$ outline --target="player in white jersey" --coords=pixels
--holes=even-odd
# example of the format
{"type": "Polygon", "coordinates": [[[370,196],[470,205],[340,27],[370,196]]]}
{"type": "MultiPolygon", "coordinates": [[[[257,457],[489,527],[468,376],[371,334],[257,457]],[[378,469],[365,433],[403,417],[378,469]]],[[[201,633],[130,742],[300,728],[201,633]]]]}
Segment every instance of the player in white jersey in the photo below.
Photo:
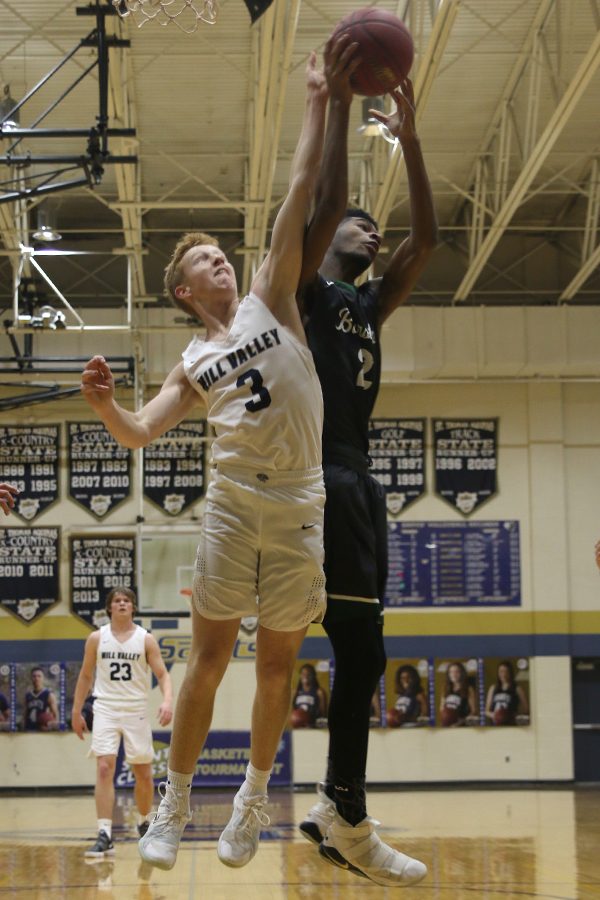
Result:
{"type": "Polygon", "coordinates": [[[87,858],[100,859],[115,854],[112,839],[112,814],[114,803],[114,779],[116,760],[121,739],[124,744],[125,760],[132,767],[135,779],[135,799],[138,811],[138,834],[143,837],[148,828],[154,790],[152,771],[153,750],[152,731],[148,712],[149,678],[152,671],[164,698],[157,715],[160,726],[168,725],[172,717],[172,693],[170,677],[163,662],[157,642],[146,630],[132,622],[137,602],[134,592],[126,587],[116,587],[109,593],[105,606],[111,622],[91,634],[86,642],[82,666],[75,689],[72,716],[72,728],[81,740],[87,728],[81,709],[93,683],[94,711],[90,754],[96,757],[97,772],[95,794],[98,823],[98,836],[94,845],[84,852],[87,858]]]}
{"type": "MultiPolygon", "coordinates": [[[[189,795],[196,764],[210,726],[215,694],[230,660],[242,617],[258,614],[256,666],[257,686],[252,713],[251,755],[245,781],[235,797],[233,814],[218,843],[218,857],[229,866],[244,866],[256,853],[261,823],[266,824],[267,785],[282,732],[289,714],[293,665],[309,622],[321,619],[325,606],[322,537],[324,494],[321,466],[322,401],[319,385],[294,297],[301,269],[304,233],[322,150],[327,98],[326,76],[317,70],[314,53],[307,69],[307,100],[303,127],[292,165],[289,191],[274,223],[269,253],[254,278],[249,296],[240,301],[234,271],[215,239],[203,234],[186,235],[177,246],[165,274],[165,286],[175,303],[206,326],[206,338],[193,340],[157,396],[136,413],[128,412],[115,403],[113,377],[103,357],[93,357],[82,376],[82,393],[117,440],[128,447],[144,446],[188,416],[200,400],[205,404],[207,419],[217,432],[213,447],[214,474],[208,489],[193,590],[192,645],[186,674],[177,702],[164,799],[139,849],[143,859],[166,870],[174,866],[181,834],[190,816],[189,795]]],[[[353,48],[343,39],[325,49],[326,74],[352,65],[353,48]]]]}

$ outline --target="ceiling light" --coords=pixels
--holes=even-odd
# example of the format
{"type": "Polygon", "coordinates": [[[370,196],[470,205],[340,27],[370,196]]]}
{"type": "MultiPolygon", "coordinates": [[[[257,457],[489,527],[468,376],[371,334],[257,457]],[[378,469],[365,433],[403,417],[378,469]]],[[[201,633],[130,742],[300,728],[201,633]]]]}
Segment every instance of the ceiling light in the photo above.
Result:
{"type": "Polygon", "coordinates": [[[365,137],[376,137],[380,135],[380,130],[381,124],[378,119],[369,114],[370,108],[380,112],[384,112],[384,101],[383,97],[368,97],[363,99],[362,104],[362,116],[363,124],[357,130],[365,137]]]}
{"type": "Polygon", "coordinates": [[[19,123],[19,110],[12,112],[17,103],[10,95],[10,90],[9,85],[4,85],[4,96],[0,101],[0,128],[3,130],[11,130],[18,127],[19,123]]]}
{"type": "Polygon", "coordinates": [[[53,242],[63,239],[56,226],[56,219],[55,210],[47,204],[43,204],[38,207],[37,214],[37,229],[33,234],[33,238],[38,241],[47,242],[53,242]]]}

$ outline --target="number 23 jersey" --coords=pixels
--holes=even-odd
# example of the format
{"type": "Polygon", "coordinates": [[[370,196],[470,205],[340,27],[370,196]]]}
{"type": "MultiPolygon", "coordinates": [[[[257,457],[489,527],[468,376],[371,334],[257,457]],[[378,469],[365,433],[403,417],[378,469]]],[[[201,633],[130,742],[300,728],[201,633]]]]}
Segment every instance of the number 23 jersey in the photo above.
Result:
{"type": "Polygon", "coordinates": [[[149,686],[148,674],[149,670],[145,649],[145,637],[148,632],[140,626],[136,626],[130,637],[124,642],[117,640],[113,634],[110,623],[101,627],[96,658],[96,676],[93,693],[96,701],[113,708],[125,708],[132,711],[146,708],[149,686]]]}
{"type": "Polygon", "coordinates": [[[251,293],[240,303],[228,335],[223,341],[206,341],[195,337],[183,353],[184,371],[190,383],[206,402],[208,422],[215,428],[216,437],[212,446],[213,462],[247,468],[282,472],[299,471],[320,467],[323,403],[320,385],[310,350],[279,322],[263,301],[251,293]]]}

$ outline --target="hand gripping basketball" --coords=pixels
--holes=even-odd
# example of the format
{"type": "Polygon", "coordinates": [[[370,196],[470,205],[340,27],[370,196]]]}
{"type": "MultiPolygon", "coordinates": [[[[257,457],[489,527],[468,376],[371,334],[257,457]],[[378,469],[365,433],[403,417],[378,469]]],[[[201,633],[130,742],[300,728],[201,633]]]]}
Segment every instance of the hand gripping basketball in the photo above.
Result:
{"type": "Polygon", "coordinates": [[[351,82],[354,92],[360,95],[377,96],[390,92],[400,84],[410,71],[414,55],[414,45],[409,31],[399,18],[386,10],[371,7],[355,10],[339,22],[332,35],[332,39],[336,39],[345,34],[349,35],[351,41],[357,45],[357,54],[362,62],[352,73],[351,82]]]}

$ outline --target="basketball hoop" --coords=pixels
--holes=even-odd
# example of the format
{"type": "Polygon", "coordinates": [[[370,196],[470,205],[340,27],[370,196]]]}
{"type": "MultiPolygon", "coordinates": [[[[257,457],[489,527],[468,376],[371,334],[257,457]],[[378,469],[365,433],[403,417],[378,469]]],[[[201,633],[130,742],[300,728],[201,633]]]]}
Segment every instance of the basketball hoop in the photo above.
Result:
{"type": "Polygon", "coordinates": [[[164,27],[172,23],[188,34],[194,33],[202,22],[212,25],[216,23],[218,12],[218,0],[112,0],[113,5],[122,19],[132,15],[139,28],[151,20],[164,27]]]}

